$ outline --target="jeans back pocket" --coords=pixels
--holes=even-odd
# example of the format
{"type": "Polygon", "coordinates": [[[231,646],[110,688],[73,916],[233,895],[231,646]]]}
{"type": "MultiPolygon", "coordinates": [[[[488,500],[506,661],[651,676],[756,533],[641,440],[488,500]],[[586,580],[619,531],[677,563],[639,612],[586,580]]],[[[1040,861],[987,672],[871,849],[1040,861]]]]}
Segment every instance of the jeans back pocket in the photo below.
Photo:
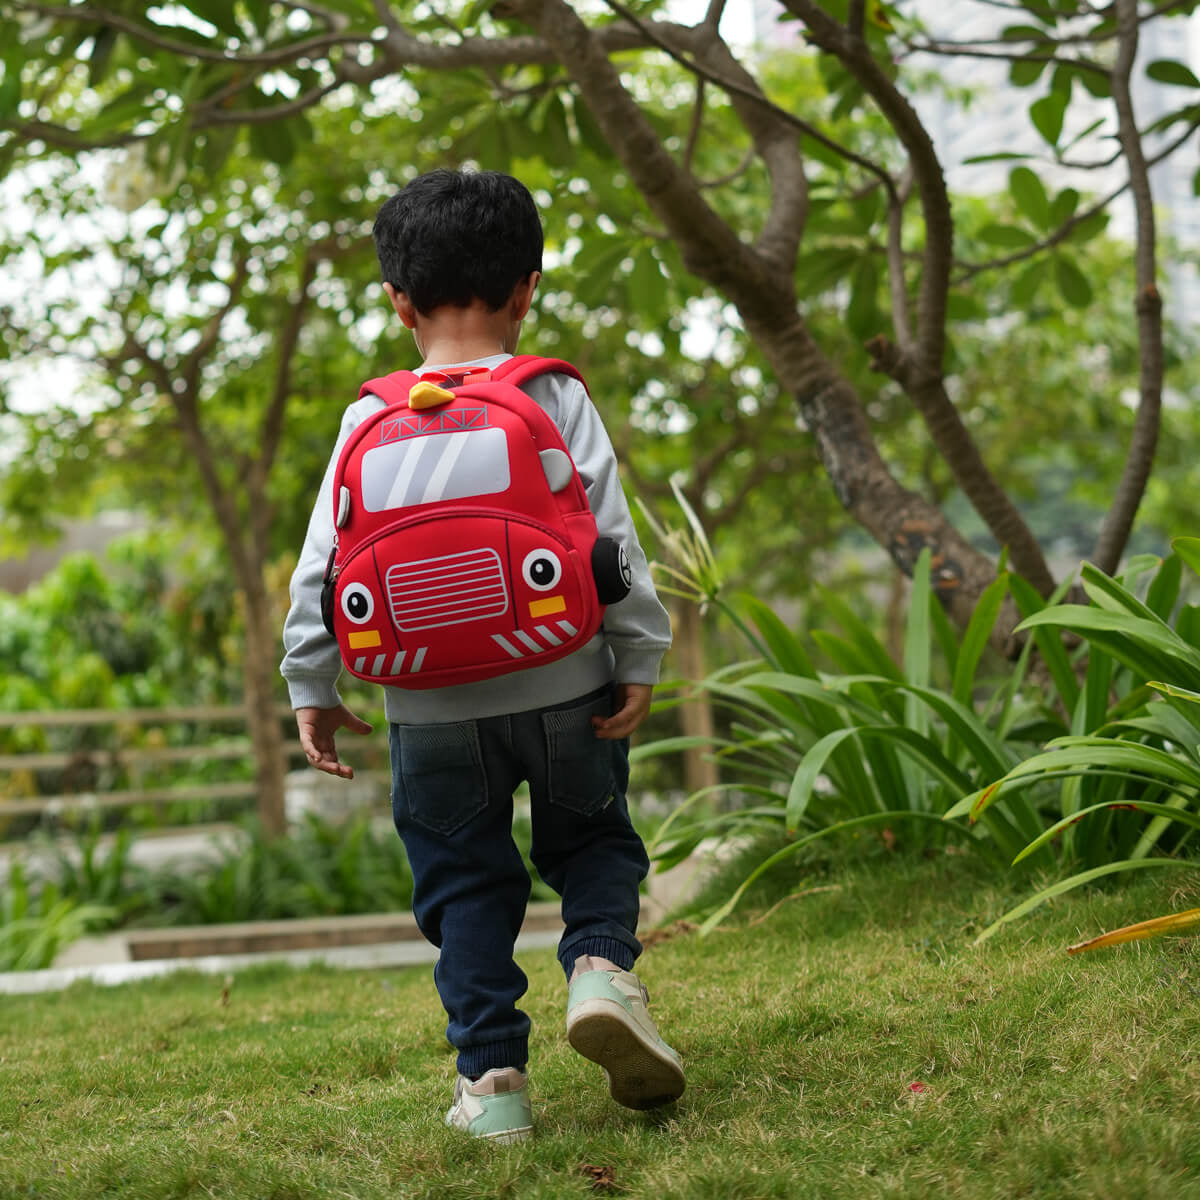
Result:
{"type": "Polygon", "coordinates": [[[597,737],[592,724],[593,717],[609,717],[613,708],[611,694],[606,693],[572,707],[548,711],[541,715],[546,744],[549,800],[583,816],[591,816],[603,810],[613,800],[616,783],[614,770],[613,742],[597,737]]]}
{"type": "MultiPolygon", "coordinates": [[[[450,835],[466,824],[487,806],[487,785],[476,722],[469,721],[438,725],[392,725],[393,774],[411,820],[438,834],[450,835]]],[[[401,815],[396,811],[397,825],[401,815]]]]}

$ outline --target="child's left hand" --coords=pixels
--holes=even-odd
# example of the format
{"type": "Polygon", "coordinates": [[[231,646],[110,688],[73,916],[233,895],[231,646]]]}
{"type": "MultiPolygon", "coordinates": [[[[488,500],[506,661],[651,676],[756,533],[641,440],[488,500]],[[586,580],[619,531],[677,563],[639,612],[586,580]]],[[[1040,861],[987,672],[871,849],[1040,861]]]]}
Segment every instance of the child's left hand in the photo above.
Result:
{"type": "Polygon", "coordinates": [[[653,688],[649,685],[630,683],[619,683],[616,687],[616,711],[608,718],[594,717],[592,722],[597,738],[609,740],[617,740],[628,737],[642,722],[649,713],[653,688]]]}

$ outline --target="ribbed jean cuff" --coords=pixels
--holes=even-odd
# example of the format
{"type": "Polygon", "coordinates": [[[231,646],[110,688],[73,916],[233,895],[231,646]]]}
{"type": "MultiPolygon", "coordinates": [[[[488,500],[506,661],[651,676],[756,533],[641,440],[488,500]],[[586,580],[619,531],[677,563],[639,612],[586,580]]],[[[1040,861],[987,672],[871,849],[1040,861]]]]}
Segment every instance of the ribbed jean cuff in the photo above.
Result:
{"type": "Polygon", "coordinates": [[[470,1078],[477,1078],[489,1070],[510,1067],[524,1071],[528,1061],[528,1037],[519,1037],[491,1043],[461,1048],[458,1053],[457,1068],[459,1073],[470,1078]]]}
{"type": "Polygon", "coordinates": [[[626,943],[610,936],[598,935],[579,938],[566,947],[560,947],[558,954],[559,960],[564,972],[569,980],[576,959],[584,955],[602,957],[614,963],[623,970],[631,970],[637,958],[635,951],[626,943]]]}

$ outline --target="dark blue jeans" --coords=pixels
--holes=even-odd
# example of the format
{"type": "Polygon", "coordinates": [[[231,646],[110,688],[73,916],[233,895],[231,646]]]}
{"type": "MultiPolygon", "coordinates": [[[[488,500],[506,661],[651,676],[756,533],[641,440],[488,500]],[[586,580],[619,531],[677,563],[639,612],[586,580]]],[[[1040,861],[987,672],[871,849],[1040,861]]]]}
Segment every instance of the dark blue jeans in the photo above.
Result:
{"type": "Polygon", "coordinates": [[[577,956],[598,954],[628,970],[642,950],[636,934],[640,884],[649,868],[644,844],[630,822],[625,795],[629,774],[627,741],[599,740],[591,727],[592,716],[612,714],[612,688],[570,702],[521,713],[450,724],[390,727],[394,822],[405,845],[414,880],[413,910],[423,935],[442,951],[433,976],[449,1021],[446,1035],[458,1051],[459,1073],[475,1077],[494,1067],[524,1067],[528,1058],[529,1017],[516,1007],[528,984],[525,975],[513,961],[513,948],[529,898],[530,879],[511,834],[514,789],[524,780],[530,784],[533,835],[531,858],[540,875],[561,897],[564,929],[557,954],[568,976],[577,956]]]}

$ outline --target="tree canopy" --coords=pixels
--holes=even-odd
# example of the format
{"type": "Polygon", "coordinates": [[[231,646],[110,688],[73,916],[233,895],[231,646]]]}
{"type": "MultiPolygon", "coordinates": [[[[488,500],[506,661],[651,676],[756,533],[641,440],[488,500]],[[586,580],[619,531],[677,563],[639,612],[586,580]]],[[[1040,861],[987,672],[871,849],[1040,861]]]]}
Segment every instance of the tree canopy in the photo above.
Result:
{"type": "MultiPolygon", "coordinates": [[[[1095,538],[1094,557],[1108,571],[1118,562],[1145,489],[1158,438],[1165,362],[1151,165],[1178,151],[1200,122],[1196,79],[1183,61],[1136,59],[1143,30],[1192,13],[1194,2],[1093,6],[1070,0],[972,5],[971,39],[940,31],[924,6],[844,0],[785,0],[785,16],[798,24],[800,50],[779,60],[731,48],[720,36],[721,0],[692,25],[669,19],[658,3],[573,6],[561,0],[503,0],[456,4],[193,0],[176,6],[5,4],[6,53],[0,104],[5,165],[121,147],[167,185],[196,169],[212,174],[227,161],[275,163],[285,174],[312,160],[336,172],[353,153],[352,140],[332,141],[320,114],[331,109],[414,129],[419,154],[506,168],[541,163],[557,197],[587,195],[595,231],[567,259],[583,299],[606,303],[605,276],[643,313],[683,312],[687,300],[709,293],[750,340],[781,393],[789,397],[843,507],[905,568],[925,544],[935,551],[937,587],[953,613],[963,618],[992,573],[991,563],[884,454],[873,415],[894,389],[923,425],[923,435],[1012,564],[1045,593],[1054,583],[1042,546],[1006,487],[1004,466],[965,414],[953,343],[964,321],[979,320],[991,291],[1011,280],[1013,301],[1030,308],[1049,286],[1083,310],[1096,300],[1076,247],[1099,231],[1116,194],[1130,193],[1136,213],[1136,254],[1123,289],[1137,329],[1138,402],[1112,504],[1095,538]],[[948,194],[939,148],[913,102],[929,68],[951,56],[1005,61],[1043,150],[980,145],[979,152],[1012,156],[1009,215],[976,229],[948,194]],[[1063,172],[1101,169],[1120,173],[1116,185],[1059,186],[1063,172]],[[1151,120],[1136,111],[1135,82],[1166,94],[1151,120]]],[[[364,192],[395,169],[381,162],[363,173],[364,192]]],[[[222,279],[231,311],[242,302],[236,274],[222,279]]]]}

